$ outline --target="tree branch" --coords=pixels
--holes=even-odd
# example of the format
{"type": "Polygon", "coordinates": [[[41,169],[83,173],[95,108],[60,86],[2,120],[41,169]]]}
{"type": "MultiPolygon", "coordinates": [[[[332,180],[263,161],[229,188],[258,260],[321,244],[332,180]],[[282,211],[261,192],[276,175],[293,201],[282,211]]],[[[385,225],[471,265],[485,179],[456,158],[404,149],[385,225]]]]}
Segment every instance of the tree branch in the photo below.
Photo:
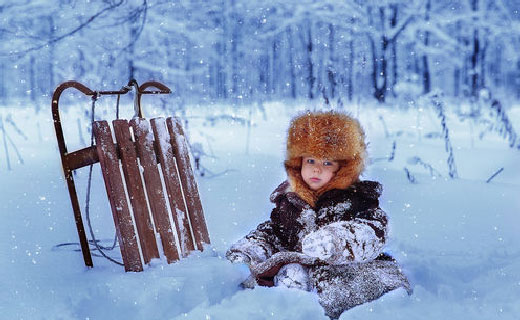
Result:
{"type": "Polygon", "coordinates": [[[14,51],[15,55],[22,56],[45,47],[51,44],[56,43],[76,33],[81,30],[100,16],[106,12],[115,8],[123,4],[124,0],[120,0],[116,3],[114,3],[93,15],[88,19],[72,30],[68,32],[57,37],[51,39],[40,45],[34,46],[24,50],[20,51],[14,51]]]}

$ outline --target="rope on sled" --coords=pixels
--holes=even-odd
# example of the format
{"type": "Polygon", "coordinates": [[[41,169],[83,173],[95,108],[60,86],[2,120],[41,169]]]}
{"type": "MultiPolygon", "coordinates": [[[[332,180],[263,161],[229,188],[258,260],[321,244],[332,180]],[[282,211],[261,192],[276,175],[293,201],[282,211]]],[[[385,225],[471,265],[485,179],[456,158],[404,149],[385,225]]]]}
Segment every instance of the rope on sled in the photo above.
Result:
{"type": "MultiPolygon", "coordinates": [[[[101,255],[108,260],[119,265],[125,266],[122,262],[116,260],[106,254],[103,250],[112,250],[116,247],[117,241],[117,232],[114,237],[114,241],[112,247],[104,247],[99,245],[96,239],[91,225],[90,216],[90,196],[92,176],[93,164],[89,165],[89,174],[86,194],[85,207],[86,218],[88,225],[91,237],[92,237],[92,242],[101,255]]],[[[94,144],[94,139],[93,126],[95,119],[95,103],[99,96],[96,91],[92,97],[91,118],[91,140],[90,146],[92,147],[94,144]]],[[[116,110],[117,118],[119,115],[119,94],[118,97],[116,110]]]]}

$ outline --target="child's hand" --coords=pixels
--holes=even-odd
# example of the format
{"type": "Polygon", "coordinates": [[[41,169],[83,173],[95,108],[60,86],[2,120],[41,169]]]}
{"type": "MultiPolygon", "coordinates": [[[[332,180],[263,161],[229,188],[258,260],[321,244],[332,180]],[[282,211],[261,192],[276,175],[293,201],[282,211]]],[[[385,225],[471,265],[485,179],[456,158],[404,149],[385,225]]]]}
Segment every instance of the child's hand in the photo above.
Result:
{"type": "Polygon", "coordinates": [[[313,232],[303,238],[302,245],[302,252],[307,255],[313,257],[318,258],[325,261],[332,257],[336,252],[336,247],[334,241],[331,234],[326,232],[313,232]]]}
{"type": "Polygon", "coordinates": [[[237,251],[229,253],[226,257],[229,260],[233,263],[244,263],[249,264],[251,261],[250,257],[243,253],[238,251],[237,251]]]}

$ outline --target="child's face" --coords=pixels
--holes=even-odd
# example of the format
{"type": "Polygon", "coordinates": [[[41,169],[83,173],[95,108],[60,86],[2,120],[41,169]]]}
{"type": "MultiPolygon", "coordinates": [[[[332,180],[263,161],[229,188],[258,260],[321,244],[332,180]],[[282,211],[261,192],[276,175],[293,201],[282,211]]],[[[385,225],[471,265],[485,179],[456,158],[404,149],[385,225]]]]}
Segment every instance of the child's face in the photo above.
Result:
{"type": "Polygon", "coordinates": [[[335,175],[339,168],[339,163],[335,161],[324,159],[317,158],[313,157],[303,157],[302,161],[301,174],[302,178],[312,190],[318,190],[329,182],[335,175]]]}

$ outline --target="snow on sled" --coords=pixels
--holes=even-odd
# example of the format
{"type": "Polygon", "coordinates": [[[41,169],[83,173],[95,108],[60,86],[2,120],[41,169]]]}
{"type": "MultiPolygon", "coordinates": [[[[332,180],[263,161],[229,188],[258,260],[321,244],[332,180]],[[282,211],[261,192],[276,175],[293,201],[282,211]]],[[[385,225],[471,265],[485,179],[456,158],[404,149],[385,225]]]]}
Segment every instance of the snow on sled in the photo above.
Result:
{"type": "Polygon", "coordinates": [[[72,171],[100,162],[108,199],[110,204],[125,271],[143,271],[143,263],[148,264],[152,258],[160,258],[159,249],[161,247],[168,264],[188,255],[193,250],[203,250],[203,245],[210,243],[209,236],[197,187],[190,162],[188,145],[179,119],[174,117],[147,120],[143,118],[140,102],[141,94],[161,94],[170,93],[170,89],[159,82],[147,82],[140,86],[133,79],[119,91],[94,91],[75,81],[68,81],[58,86],[53,95],[52,104],[52,111],[58,144],[65,178],[68,188],[85,265],[89,267],[94,267],[85,231],[72,171]],[[119,95],[131,91],[135,87],[135,106],[136,117],[129,121],[120,119],[112,121],[115,141],[113,139],[112,130],[107,121],[92,121],[92,132],[95,142],[89,147],[71,152],[67,150],[59,115],[59,97],[66,88],[74,88],[93,99],[93,111],[95,99],[103,95],[119,95]],[[149,87],[154,87],[159,90],[145,91],[149,87]],[[161,245],[156,244],[159,237],[161,245]]]}

